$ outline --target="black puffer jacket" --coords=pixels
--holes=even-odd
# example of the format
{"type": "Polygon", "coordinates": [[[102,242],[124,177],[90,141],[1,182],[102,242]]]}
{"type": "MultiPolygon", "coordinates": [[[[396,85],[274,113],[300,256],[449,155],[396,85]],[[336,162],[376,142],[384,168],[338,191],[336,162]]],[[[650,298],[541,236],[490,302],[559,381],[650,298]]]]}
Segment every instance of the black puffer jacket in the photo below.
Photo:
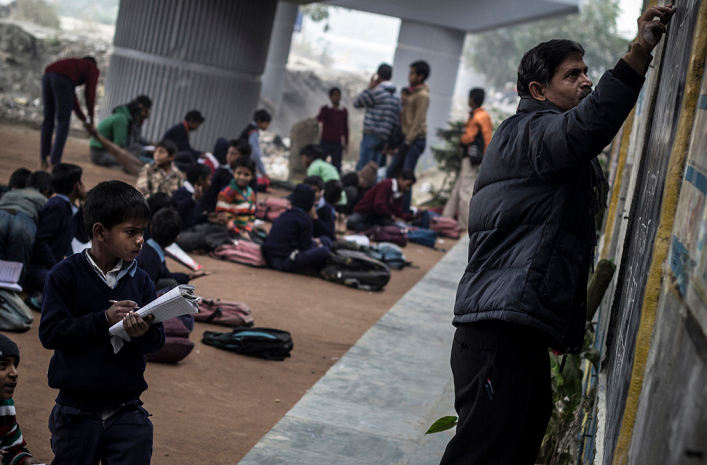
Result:
{"type": "Polygon", "coordinates": [[[458,287],[454,321],[455,325],[484,320],[503,320],[522,324],[543,330],[549,335],[548,345],[565,352],[577,353],[581,350],[586,312],[586,284],[595,244],[595,225],[590,210],[590,189],[591,161],[611,142],[635,103],[644,79],[621,59],[614,69],[606,72],[593,92],[574,109],[564,112],[552,104],[528,98],[521,99],[517,114],[505,120],[495,133],[483,160],[470,205],[469,230],[469,263],[458,287]]]}

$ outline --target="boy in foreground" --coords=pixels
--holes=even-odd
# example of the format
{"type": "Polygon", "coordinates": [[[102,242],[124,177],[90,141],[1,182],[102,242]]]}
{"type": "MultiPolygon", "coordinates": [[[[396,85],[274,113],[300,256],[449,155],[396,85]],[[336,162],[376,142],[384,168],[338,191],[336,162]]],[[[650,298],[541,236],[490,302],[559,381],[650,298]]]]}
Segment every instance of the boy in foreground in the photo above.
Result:
{"type": "Polygon", "coordinates": [[[17,385],[18,375],[17,368],[20,358],[19,349],[16,343],[0,333],[0,408],[2,412],[0,416],[0,457],[3,464],[14,465],[25,465],[40,464],[29,453],[26,447],[26,443],[16,421],[16,414],[13,397],[17,385]]]}
{"type": "Polygon", "coordinates": [[[152,324],[152,315],[144,320],[134,310],[147,304],[156,298],[155,287],[147,274],[138,268],[135,260],[144,244],[142,234],[150,218],[150,210],[143,196],[133,187],[120,181],[101,182],[88,193],[84,207],[84,215],[87,232],[92,242],[92,248],[66,258],[50,271],[46,283],[38,337],[45,348],[55,350],[48,371],[49,386],[60,390],[49,420],[49,427],[52,434],[51,444],[55,457],[53,464],[96,465],[101,461],[108,464],[149,464],[151,459],[154,428],[140,400],[140,394],[148,388],[144,378],[145,355],[158,351],[164,344],[165,338],[162,323],[152,324]],[[110,341],[109,327],[121,321],[131,339],[115,354],[110,341]]]}

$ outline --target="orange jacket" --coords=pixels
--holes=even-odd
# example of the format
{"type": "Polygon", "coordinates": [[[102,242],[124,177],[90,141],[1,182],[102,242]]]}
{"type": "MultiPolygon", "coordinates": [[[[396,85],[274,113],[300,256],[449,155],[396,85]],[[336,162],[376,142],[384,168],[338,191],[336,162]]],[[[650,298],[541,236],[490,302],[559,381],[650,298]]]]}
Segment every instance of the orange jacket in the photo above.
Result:
{"type": "Polygon", "coordinates": [[[465,133],[462,135],[460,140],[463,145],[468,145],[473,144],[479,134],[483,137],[484,147],[483,145],[484,153],[490,142],[492,135],[492,122],[490,117],[483,107],[479,107],[470,113],[470,117],[466,124],[465,133]]]}

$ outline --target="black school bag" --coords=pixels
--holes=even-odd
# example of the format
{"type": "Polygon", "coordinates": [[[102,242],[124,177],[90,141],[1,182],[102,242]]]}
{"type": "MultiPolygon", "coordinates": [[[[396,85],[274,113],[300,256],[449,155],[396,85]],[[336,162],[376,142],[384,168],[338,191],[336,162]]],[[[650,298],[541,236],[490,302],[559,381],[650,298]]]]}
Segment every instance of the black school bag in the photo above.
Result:
{"type": "Polygon", "coordinates": [[[290,333],[285,331],[268,328],[237,328],[230,332],[225,333],[206,331],[204,333],[202,343],[243,355],[261,358],[268,360],[274,360],[281,361],[290,356],[290,352],[293,348],[293,342],[290,333]]]}
{"type": "Polygon", "coordinates": [[[320,272],[320,276],[324,279],[355,288],[368,291],[380,291],[389,282],[391,273],[389,267],[380,261],[374,259],[363,252],[343,249],[339,249],[332,253],[326,265],[320,272]]]}

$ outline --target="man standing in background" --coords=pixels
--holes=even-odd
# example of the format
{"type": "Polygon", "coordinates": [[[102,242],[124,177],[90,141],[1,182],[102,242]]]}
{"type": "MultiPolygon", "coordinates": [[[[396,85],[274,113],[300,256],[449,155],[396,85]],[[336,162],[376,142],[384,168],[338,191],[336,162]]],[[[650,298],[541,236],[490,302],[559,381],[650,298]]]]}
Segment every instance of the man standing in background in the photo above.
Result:
{"type": "Polygon", "coordinates": [[[331,105],[326,105],[322,106],[316,118],[322,125],[320,145],[325,157],[331,156],[331,164],[341,173],[342,156],[344,152],[348,150],[349,136],[348,113],[346,108],[340,104],[341,94],[341,89],[334,87],[329,90],[329,97],[331,101],[331,105]]]}

